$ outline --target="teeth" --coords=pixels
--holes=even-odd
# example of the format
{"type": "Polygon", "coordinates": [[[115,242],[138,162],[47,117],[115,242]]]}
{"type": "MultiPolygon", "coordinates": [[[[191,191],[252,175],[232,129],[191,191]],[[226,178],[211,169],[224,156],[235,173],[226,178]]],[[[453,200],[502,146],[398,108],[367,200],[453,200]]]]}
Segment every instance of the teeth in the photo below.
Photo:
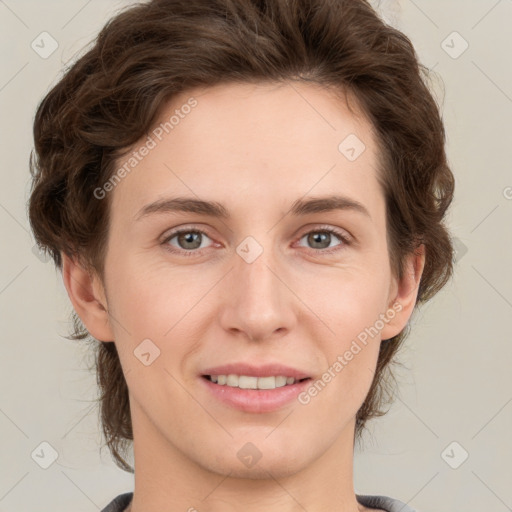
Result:
{"type": "Polygon", "coordinates": [[[280,376],[276,376],[260,377],[230,374],[228,375],[211,375],[210,377],[211,381],[220,385],[226,385],[230,387],[237,387],[243,389],[273,389],[296,383],[296,379],[292,377],[280,376]]]}

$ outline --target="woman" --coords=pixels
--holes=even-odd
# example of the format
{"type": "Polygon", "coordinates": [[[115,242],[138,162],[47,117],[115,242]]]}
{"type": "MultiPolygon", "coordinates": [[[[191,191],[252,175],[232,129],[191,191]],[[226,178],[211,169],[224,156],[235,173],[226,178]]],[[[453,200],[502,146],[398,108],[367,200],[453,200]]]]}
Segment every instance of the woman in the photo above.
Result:
{"type": "Polygon", "coordinates": [[[30,201],[30,221],[38,243],[52,253],[74,307],[75,339],[91,338],[96,346],[102,425],[112,455],[121,468],[135,473],[135,490],[115,498],[103,512],[266,510],[412,511],[404,502],[388,497],[353,493],[353,447],[369,419],[380,415],[390,388],[389,364],[407,335],[408,321],[416,305],[432,298],[451,278],[453,249],[443,219],[453,197],[454,179],[445,159],[443,123],[411,43],[403,34],[384,23],[365,0],[240,0],[155,0],[128,8],[105,25],[92,48],[74,64],[40,104],[34,123],[35,155],[31,165],[34,181],[30,201]],[[133,440],[134,469],[122,455],[133,440]]]}

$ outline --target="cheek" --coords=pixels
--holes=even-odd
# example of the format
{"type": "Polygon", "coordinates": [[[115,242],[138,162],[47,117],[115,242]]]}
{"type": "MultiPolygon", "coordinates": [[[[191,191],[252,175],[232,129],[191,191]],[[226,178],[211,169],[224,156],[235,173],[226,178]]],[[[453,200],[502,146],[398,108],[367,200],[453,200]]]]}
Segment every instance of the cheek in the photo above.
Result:
{"type": "Polygon", "coordinates": [[[329,328],[330,334],[329,338],[345,342],[355,337],[360,333],[374,325],[379,318],[380,313],[385,311],[389,284],[388,277],[385,272],[371,273],[360,268],[353,268],[349,270],[341,269],[333,269],[332,273],[315,279],[314,286],[305,291],[308,305],[329,328]]]}
{"type": "Polygon", "coordinates": [[[123,259],[119,253],[117,260],[112,254],[109,278],[111,311],[117,321],[122,322],[126,330],[117,328],[118,334],[125,337],[128,331],[134,336],[162,338],[167,331],[189,311],[204,293],[201,280],[180,268],[170,269],[168,263],[161,259],[157,262],[134,255],[123,259]]]}
{"type": "Polygon", "coordinates": [[[351,274],[341,274],[337,282],[331,281],[329,291],[320,294],[319,290],[309,296],[311,306],[329,329],[326,336],[318,338],[323,345],[322,350],[326,356],[326,364],[329,374],[324,378],[329,379],[329,375],[336,375],[332,378],[333,388],[347,397],[346,393],[352,396],[355,403],[363,400],[371,384],[380,348],[380,329],[383,325],[379,321],[381,313],[385,312],[388,282],[384,271],[380,275],[358,272],[351,274]]]}

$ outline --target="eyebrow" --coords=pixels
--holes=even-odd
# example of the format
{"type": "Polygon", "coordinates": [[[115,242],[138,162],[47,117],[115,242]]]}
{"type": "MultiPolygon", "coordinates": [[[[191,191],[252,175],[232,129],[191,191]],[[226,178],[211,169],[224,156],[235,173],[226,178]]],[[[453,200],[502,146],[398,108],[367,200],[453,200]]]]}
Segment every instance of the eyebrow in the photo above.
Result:
{"type": "MultiPolygon", "coordinates": [[[[201,200],[195,198],[185,197],[177,197],[163,199],[153,202],[142,207],[135,216],[135,222],[151,214],[158,213],[183,212],[201,214],[226,220],[230,218],[229,212],[225,206],[218,202],[201,200]]],[[[295,216],[302,216],[310,214],[326,212],[337,210],[344,210],[353,211],[364,215],[371,219],[371,216],[367,208],[359,202],[346,196],[338,195],[328,195],[330,196],[315,197],[304,199],[299,199],[294,202],[290,209],[291,214],[295,216]]]]}

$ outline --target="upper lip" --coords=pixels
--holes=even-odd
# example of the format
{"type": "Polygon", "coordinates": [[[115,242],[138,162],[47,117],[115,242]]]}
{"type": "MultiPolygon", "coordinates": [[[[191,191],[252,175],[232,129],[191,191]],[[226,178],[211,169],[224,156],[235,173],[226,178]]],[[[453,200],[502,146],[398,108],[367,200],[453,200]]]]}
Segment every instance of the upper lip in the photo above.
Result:
{"type": "Polygon", "coordinates": [[[208,368],[202,371],[202,375],[227,375],[231,374],[240,375],[260,377],[277,376],[293,377],[298,380],[299,379],[309,378],[310,376],[306,373],[297,369],[277,363],[266,364],[258,366],[252,364],[241,362],[237,362],[208,368]]]}

